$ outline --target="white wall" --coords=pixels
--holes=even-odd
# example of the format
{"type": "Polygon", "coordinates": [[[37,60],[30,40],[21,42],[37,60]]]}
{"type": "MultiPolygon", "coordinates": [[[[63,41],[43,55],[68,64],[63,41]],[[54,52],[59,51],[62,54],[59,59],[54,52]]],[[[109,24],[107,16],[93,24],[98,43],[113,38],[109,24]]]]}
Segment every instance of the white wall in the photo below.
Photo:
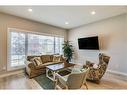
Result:
{"type": "Polygon", "coordinates": [[[119,72],[123,73],[127,73],[127,14],[123,14],[125,15],[122,15],[114,17],[108,19],[93,23],[85,25],[81,27],[76,28],[69,31],[68,36],[68,40],[72,41],[73,45],[75,49],[75,56],[74,54],[75,63],[83,64],[87,60],[93,61],[94,62],[98,62],[98,53],[101,52],[102,52],[110,56],[111,58],[108,68],[110,70],[119,72]],[[79,38],[91,36],[94,36],[97,35],[99,36],[100,46],[100,51],[94,50],[79,50],[78,48],[78,44],[77,39],[79,38]]]}
{"type": "Polygon", "coordinates": [[[7,35],[8,28],[15,28],[25,30],[36,32],[46,33],[56,35],[64,36],[65,40],[67,39],[67,33],[65,29],[60,28],[45,24],[36,22],[34,21],[32,21],[18,17],[14,16],[1,13],[0,14],[0,73],[6,72],[7,62],[7,38],[8,38],[7,35]],[[4,68],[6,69],[3,69],[4,68]]]}

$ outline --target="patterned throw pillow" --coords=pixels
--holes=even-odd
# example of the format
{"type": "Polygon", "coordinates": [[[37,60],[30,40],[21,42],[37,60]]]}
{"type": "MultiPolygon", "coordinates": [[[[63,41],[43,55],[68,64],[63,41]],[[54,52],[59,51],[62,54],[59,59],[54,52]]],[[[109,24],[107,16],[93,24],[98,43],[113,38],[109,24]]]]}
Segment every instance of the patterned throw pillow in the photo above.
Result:
{"type": "Polygon", "coordinates": [[[95,68],[98,68],[98,66],[99,65],[95,64],[94,63],[93,68],[97,69],[95,68]]]}
{"type": "Polygon", "coordinates": [[[49,62],[53,61],[51,59],[51,55],[42,55],[41,58],[43,63],[49,62]]]}
{"type": "Polygon", "coordinates": [[[59,55],[54,55],[53,58],[53,62],[60,62],[61,60],[61,56],[59,55]]]}
{"type": "Polygon", "coordinates": [[[34,59],[36,58],[31,58],[30,61],[36,66],[37,65],[34,59]]]}
{"type": "Polygon", "coordinates": [[[41,57],[35,57],[30,60],[37,66],[41,65],[42,63],[41,59],[39,58],[41,57]]]}
{"type": "Polygon", "coordinates": [[[42,63],[41,59],[39,58],[41,57],[35,57],[34,61],[36,62],[37,66],[41,65],[42,63]]]}

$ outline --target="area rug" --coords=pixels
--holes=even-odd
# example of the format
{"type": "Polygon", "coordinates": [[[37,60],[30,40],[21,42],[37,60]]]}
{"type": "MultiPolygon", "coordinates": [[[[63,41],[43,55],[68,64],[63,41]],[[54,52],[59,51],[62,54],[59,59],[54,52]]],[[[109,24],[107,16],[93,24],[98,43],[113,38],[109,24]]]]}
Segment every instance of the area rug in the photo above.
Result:
{"type": "Polygon", "coordinates": [[[54,89],[54,85],[53,81],[46,77],[46,74],[43,74],[34,78],[37,83],[38,81],[38,84],[44,89],[48,89],[46,90],[50,89],[54,89]]]}
{"type": "MultiPolygon", "coordinates": [[[[47,79],[46,74],[42,74],[42,75],[35,77],[34,79],[43,89],[47,89],[47,90],[51,89],[51,90],[55,88],[54,86],[54,82],[48,78],[47,79]]],[[[63,71],[59,73],[62,77],[63,76],[68,74],[71,73],[67,71],[63,71]]]]}

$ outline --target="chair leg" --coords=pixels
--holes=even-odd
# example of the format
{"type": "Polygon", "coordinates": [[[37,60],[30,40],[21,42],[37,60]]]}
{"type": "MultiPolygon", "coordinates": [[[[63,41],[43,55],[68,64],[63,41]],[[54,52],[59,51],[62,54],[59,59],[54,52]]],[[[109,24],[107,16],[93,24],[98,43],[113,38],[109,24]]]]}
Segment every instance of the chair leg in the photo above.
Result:
{"type": "Polygon", "coordinates": [[[54,87],[55,85],[55,89],[57,89],[58,79],[57,79],[54,81],[55,83],[54,87]]]}
{"type": "Polygon", "coordinates": [[[97,80],[96,83],[99,84],[100,82],[100,80],[97,80]]]}
{"type": "Polygon", "coordinates": [[[84,83],[84,86],[85,84],[87,91],[88,89],[87,83],[84,83]]]}

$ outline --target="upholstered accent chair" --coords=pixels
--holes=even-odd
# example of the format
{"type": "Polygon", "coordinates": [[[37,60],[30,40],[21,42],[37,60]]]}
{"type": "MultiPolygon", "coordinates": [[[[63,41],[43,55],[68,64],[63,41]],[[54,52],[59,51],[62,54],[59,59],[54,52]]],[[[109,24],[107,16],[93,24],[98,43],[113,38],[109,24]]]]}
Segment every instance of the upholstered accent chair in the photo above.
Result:
{"type": "Polygon", "coordinates": [[[100,53],[99,56],[99,65],[98,63],[96,68],[95,69],[94,64],[96,64],[89,61],[86,61],[86,65],[83,67],[89,67],[90,68],[89,72],[87,76],[87,80],[89,80],[93,81],[97,83],[99,83],[101,78],[102,78],[106,71],[110,58],[110,57],[102,53],[100,53]]]}
{"type": "Polygon", "coordinates": [[[86,86],[86,89],[88,89],[87,82],[86,84],[86,79],[89,69],[90,68],[80,69],[81,70],[77,69],[77,71],[74,67],[74,69],[72,69],[71,73],[67,75],[63,76],[59,75],[61,74],[56,73],[57,80],[55,86],[55,88],[59,87],[59,88],[63,87],[65,89],[79,89],[83,86],[81,85],[84,85],[86,86]]]}

